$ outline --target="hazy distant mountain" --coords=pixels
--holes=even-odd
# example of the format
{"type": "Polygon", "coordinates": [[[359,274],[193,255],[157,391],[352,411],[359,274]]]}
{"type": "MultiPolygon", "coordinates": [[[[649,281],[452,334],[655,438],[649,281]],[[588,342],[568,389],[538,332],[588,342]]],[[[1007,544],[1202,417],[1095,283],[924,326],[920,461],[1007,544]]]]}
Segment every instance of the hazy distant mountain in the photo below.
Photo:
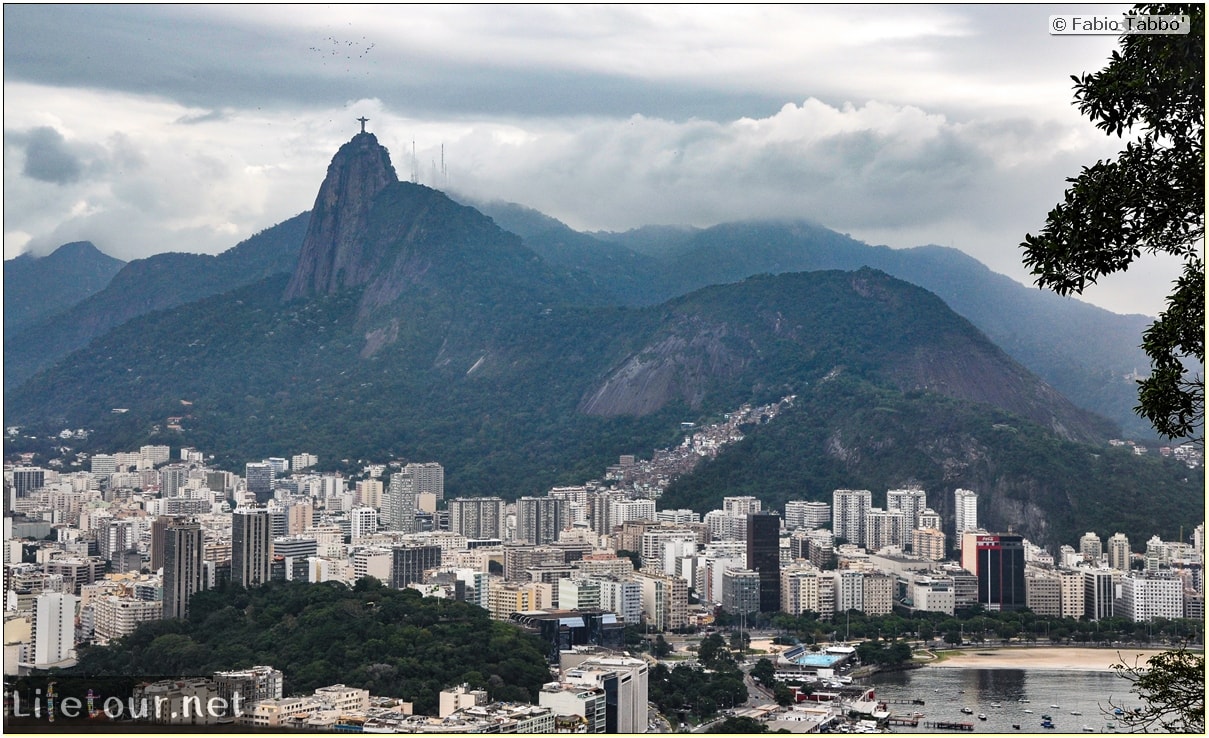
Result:
{"type": "MultiPolygon", "coordinates": [[[[49,366],[113,328],[148,312],[170,308],[254,282],[272,274],[287,273],[293,271],[309,214],[303,213],[257,234],[217,256],[182,253],[163,253],[124,264],[103,289],[71,306],[66,310],[4,334],[4,385],[6,390],[14,388],[41,369],[49,366]]],[[[7,266],[4,302],[6,316],[10,305],[7,266]]]]}
{"type": "Polygon", "coordinates": [[[746,402],[798,395],[790,421],[753,429],[749,440],[711,465],[696,488],[690,478],[675,489],[699,506],[721,502],[710,482],[737,460],[746,483],[782,491],[787,483],[816,499],[830,499],[818,482],[843,476],[888,487],[923,478],[942,496],[957,485],[978,483],[990,524],[1010,524],[1044,542],[1066,539],[1072,509],[1091,511],[1077,523],[1096,530],[1122,519],[1127,535],[1147,535],[1144,521],[1093,508],[1088,484],[1146,491],[1145,510],[1195,512],[1197,480],[1175,461],[1154,474],[1152,460],[1118,459],[1103,445],[1112,425],[1076,407],[993,345],[982,333],[929,292],[873,269],[765,275],[709,287],[645,308],[600,306],[602,281],[552,265],[487,216],[426,187],[374,177],[385,169],[377,142],[366,138],[336,154],[304,236],[300,220],[294,243],[304,244],[296,268],[234,290],[129,320],[6,395],[6,425],[91,428],[90,446],[111,451],[153,441],[202,448],[233,470],[252,459],[304,449],[320,453],[330,465],[350,469],[369,459],[441,460],[450,495],[527,494],[598,475],[620,453],[641,453],[676,442],[681,420],[704,421],[746,402]],[[1092,460],[1112,456],[1112,484],[1092,460]],[[181,431],[167,431],[168,417],[180,418],[181,431]]]}
{"type": "Polygon", "coordinates": [[[4,262],[4,332],[8,334],[38,320],[63,311],[104,288],[125,263],[103,253],[87,240],[62,245],[49,255],[42,257],[25,254],[4,262]]]}
{"type": "Polygon", "coordinates": [[[1150,362],[1139,347],[1142,333],[1152,320],[1142,315],[1119,315],[1083,302],[1024,286],[955,249],[934,246],[900,249],[865,244],[816,224],[800,221],[763,221],[728,223],[705,229],[646,227],[623,233],[582,234],[541,213],[510,204],[490,203],[479,206],[489,215],[523,237],[534,250],[565,267],[582,269],[604,287],[612,286],[615,299],[631,305],[653,304],[707,285],[734,282],[754,274],[873,267],[934,292],[1012,356],[1080,406],[1115,420],[1129,436],[1153,438],[1152,428],[1132,411],[1137,402],[1137,387],[1131,376],[1135,371],[1146,372],[1150,362]]]}

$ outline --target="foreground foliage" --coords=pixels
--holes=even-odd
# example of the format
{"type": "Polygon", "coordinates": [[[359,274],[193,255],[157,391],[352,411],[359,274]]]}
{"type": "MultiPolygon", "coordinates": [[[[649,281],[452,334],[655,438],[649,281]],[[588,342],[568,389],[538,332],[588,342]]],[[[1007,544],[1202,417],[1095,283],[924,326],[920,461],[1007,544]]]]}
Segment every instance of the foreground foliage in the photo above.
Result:
{"type": "Polygon", "coordinates": [[[1078,294],[1102,277],[1127,270],[1143,253],[1172,255],[1183,262],[1183,271],[1167,300],[1165,310],[1143,336],[1143,347],[1151,360],[1151,376],[1140,382],[1138,412],[1166,437],[1183,439],[1201,432],[1204,419],[1204,292],[1204,90],[1204,5],[1139,5],[1131,12],[1141,15],[1188,15],[1191,31],[1180,35],[1124,34],[1107,67],[1099,72],[1073,77],[1078,109],[1107,134],[1130,139],[1117,159],[1085,167],[1050,214],[1040,235],[1024,237],[1024,262],[1040,285],[1063,295],[1078,294]]]}
{"type": "Polygon", "coordinates": [[[491,620],[485,610],[464,602],[422,597],[417,591],[391,589],[372,579],[361,579],[354,589],[335,583],[276,582],[248,590],[234,586],[198,593],[191,599],[189,620],[164,620],[143,624],[131,635],[108,646],[85,649],[75,672],[90,676],[181,676],[269,665],[281,670],[285,679],[284,694],[302,693],[337,683],[370,690],[372,694],[412,700],[416,713],[436,713],[440,690],[462,683],[487,690],[492,700],[535,701],[542,684],[550,679],[541,644],[514,625],[491,620]]]}
{"type": "Polygon", "coordinates": [[[1112,665],[1119,675],[1133,684],[1131,691],[1140,696],[1145,703],[1145,707],[1135,710],[1127,710],[1116,718],[1133,732],[1150,732],[1157,729],[1166,732],[1204,734],[1205,670],[1204,656],[1191,653],[1184,649],[1163,652],[1151,658],[1145,665],[1120,663],[1112,665]]]}

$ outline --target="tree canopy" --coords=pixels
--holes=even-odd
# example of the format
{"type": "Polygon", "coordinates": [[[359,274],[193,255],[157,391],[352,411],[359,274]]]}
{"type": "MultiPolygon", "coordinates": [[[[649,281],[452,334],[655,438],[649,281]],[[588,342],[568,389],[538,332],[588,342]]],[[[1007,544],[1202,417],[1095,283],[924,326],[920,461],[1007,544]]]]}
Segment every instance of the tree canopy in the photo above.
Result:
{"type": "Polygon", "coordinates": [[[1168,438],[1185,438],[1199,434],[1204,420],[1204,199],[1204,9],[1202,5],[1136,5],[1132,12],[1139,15],[1187,15],[1191,27],[1188,35],[1123,35],[1106,68],[1096,73],[1073,77],[1077,108],[1107,134],[1130,139],[1115,160],[1097,162],[1069,180],[1064,200],[1051,210],[1041,233],[1024,237],[1024,261],[1039,287],[1049,287],[1061,295],[1078,294],[1101,277],[1126,270],[1143,255],[1169,254],[1183,261],[1183,268],[1160,316],[1143,334],[1143,347],[1151,361],[1151,376],[1140,381],[1137,412],[1168,438]]]}
{"type": "Polygon", "coordinates": [[[1203,734],[1205,730],[1204,710],[1205,692],[1205,664],[1203,655],[1197,655],[1182,649],[1163,652],[1153,657],[1144,665],[1119,663],[1112,665],[1118,674],[1132,683],[1131,691],[1139,695],[1146,704],[1143,708],[1125,711],[1116,718],[1132,730],[1147,732],[1158,730],[1166,732],[1203,734]]]}

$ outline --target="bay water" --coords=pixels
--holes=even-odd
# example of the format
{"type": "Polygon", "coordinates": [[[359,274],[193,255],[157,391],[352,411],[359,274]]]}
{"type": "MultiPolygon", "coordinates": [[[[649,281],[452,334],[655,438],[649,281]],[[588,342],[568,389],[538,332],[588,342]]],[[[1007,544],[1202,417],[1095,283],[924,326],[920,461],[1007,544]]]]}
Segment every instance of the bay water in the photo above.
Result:
{"type": "Polygon", "coordinates": [[[1130,683],[1112,671],[1074,671],[1007,669],[926,668],[878,674],[861,682],[874,688],[877,699],[892,701],[888,706],[892,715],[910,715],[916,711],[924,713],[917,727],[898,725],[890,726],[893,732],[936,733],[935,729],[924,727],[927,722],[972,722],[974,732],[1031,735],[1046,733],[1081,733],[1086,726],[1092,732],[1113,732],[1110,723],[1120,732],[1127,732],[1113,713],[1115,706],[1128,710],[1142,705],[1138,697],[1130,692],[1130,683]],[[1055,728],[1047,729],[1041,726],[1043,714],[1051,717],[1055,728]],[[914,699],[924,700],[923,706],[908,703],[914,699]],[[962,713],[962,707],[971,710],[972,714],[962,713]],[[986,720],[979,720],[979,714],[986,714],[986,720]]]}

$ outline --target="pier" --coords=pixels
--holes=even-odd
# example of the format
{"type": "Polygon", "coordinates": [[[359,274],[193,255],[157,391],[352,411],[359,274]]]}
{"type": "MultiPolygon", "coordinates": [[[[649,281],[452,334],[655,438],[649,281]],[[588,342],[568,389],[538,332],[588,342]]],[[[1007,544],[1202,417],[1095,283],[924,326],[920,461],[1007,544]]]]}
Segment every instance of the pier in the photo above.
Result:
{"type": "Polygon", "coordinates": [[[967,722],[938,721],[934,722],[925,722],[925,727],[929,728],[949,730],[955,730],[972,732],[974,728],[973,723],[967,722]]]}
{"type": "Polygon", "coordinates": [[[891,716],[886,719],[887,725],[904,725],[914,727],[918,727],[920,718],[915,716],[891,716]]]}
{"type": "Polygon", "coordinates": [[[916,698],[914,699],[884,699],[879,701],[885,704],[901,704],[924,705],[926,700],[916,698]]]}

